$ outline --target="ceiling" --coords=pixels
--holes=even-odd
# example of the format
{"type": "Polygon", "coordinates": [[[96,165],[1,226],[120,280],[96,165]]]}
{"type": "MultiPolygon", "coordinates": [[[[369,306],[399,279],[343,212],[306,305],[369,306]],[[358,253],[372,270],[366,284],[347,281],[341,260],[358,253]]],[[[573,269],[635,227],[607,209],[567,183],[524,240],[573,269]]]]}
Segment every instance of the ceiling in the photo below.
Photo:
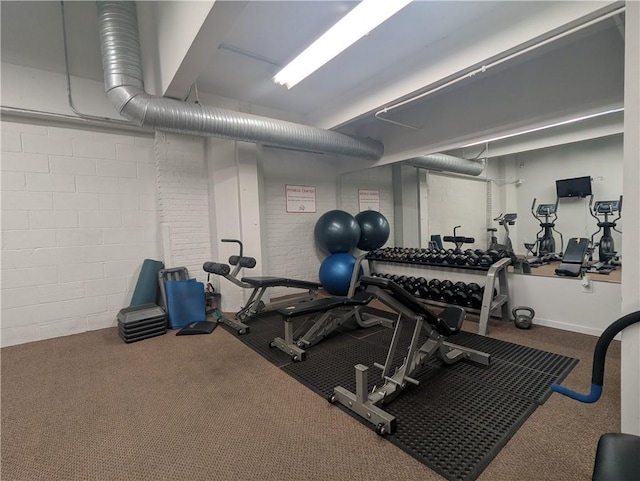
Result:
{"type": "MultiPolygon", "coordinates": [[[[374,116],[375,111],[395,100],[444,82],[447,63],[475,45],[489,44],[525,28],[529,19],[544,16],[543,10],[559,2],[513,1],[415,1],[291,90],[273,83],[271,78],[283,65],[357,4],[349,1],[264,1],[234,2],[234,8],[220,1],[214,4],[209,15],[226,27],[199,63],[195,83],[183,84],[178,96],[185,98],[193,85],[199,93],[232,99],[242,104],[275,110],[326,128],[338,128],[346,133],[377,138],[384,141],[387,152],[399,151],[428,139],[451,135],[443,131],[445,123],[451,128],[451,115],[459,119],[457,137],[463,137],[488,126],[487,113],[497,111],[497,124],[519,124],[519,116],[544,117],[536,108],[539,101],[534,94],[543,95],[551,105],[568,99],[578,107],[589,103],[595,89],[605,89],[603,104],[621,101],[624,60],[624,44],[619,17],[611,18],[581,32],[517,58],[474,78],[460,82],[385,116],[412,128],[380,120],[374,116]],[[349,112],[332,117],[331,112],[353,105],[349,112]],[[536,79],[541,87],[530,89],[527,79],[536,79]],[[511,104],[518,104],[518,116],[507,107],[511,104]],[[593,90],[581,85],[594,84],[593,90]]],[[[2,61],[64,74],[64,57],[61,6],[59,2],[16,2],[2,1],[2,61]]],[[[64,3],[70,71],[75,76],[102,81],[95,2],[74,1],[64,3]]]]}

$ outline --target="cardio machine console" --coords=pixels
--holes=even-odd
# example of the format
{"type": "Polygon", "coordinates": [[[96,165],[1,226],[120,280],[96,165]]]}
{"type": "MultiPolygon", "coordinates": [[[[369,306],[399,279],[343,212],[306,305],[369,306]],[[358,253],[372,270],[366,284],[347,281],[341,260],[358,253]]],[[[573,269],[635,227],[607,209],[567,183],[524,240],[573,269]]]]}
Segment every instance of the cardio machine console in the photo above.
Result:
{"type": "Polygon", "coordinates": [[[556,213],[556,204],[540,204],[537,209],[537,215],[542,216],[547,216],[552,215],[556,213]]]}
{"type": "Polygon", "coordinates": [[[620,206],[619,205],[619,199],[614,201],[596,201],[594,208],[594,212],[597,214],[606,214],[604,213],[610,214],[619,211],[620,206]]]}

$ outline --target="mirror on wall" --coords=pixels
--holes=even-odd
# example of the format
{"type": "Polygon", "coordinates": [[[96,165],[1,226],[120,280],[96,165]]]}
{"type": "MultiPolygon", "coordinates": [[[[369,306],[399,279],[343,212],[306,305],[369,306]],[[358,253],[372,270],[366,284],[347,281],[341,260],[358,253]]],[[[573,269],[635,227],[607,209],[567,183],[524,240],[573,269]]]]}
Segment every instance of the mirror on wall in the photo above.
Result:
{"type": "MultiPolygon", "coordinates": [[[[389,219],[392,234],[387,246],[420,247],[426,248],[431,235],[452,235],[454,227],[459,226],[456,234],[474,238],[474,244],[465,244],[464,248],[485,249],[489,246],[491,233],[486,230],[492,226],[498,229],[494,234],[500,243],[504,243],[505,229],[493,220],[501,214],[509,213],[516,214],[515,222],[509,226],[509,236],[516,254],[525,257],[528,253],[525,244],[534,243],[541,228],[540,223],[531,213],[532,203],[558,205],[554,236],[558,252],[564,252],[570,238],[590,238],[598,229],[598,221],[591,216],[590,197],[557,198],[556,180],[580,177],[590,177],[593,201],[617,201],[622,194],[622,180],[623,136],[619,132],[614,134],[515,152],[504,151],[502,155],[488,156],[485,170],[478,178],[401,166],[387,165],[345,174],[341,178],[341,197],[343,209],[355,214],[362,208],[363,195],[367,195],[380,200],[375,205],[389,219]],[[406,196],[407,191],[416,192],[417,210],[411,198],[406,196]],[[402,190],[408,203],[403,205],[402,190]],[[418,232],[414,237],[411,228],[418,232]],[[400,176],[403,182],[396,181],[400,176]]],[[[613,229],[612,235],[616,251],[620,252],[622,245],[622,235],[613,229]]],[[[533,274],[555,276],[554,267],[542,266],[533,274]]],[[[620,281],[620,268],[606,276],[599,276],[600,280],[620,281]]],[[[617,222],[616,229],[622,232],[625,216],[617,222]]],[[[594,242],[599,242],[603,230],[594,236],[594,242]]],[[[593,259],[598,259],[597,247],[593,259]]]]}

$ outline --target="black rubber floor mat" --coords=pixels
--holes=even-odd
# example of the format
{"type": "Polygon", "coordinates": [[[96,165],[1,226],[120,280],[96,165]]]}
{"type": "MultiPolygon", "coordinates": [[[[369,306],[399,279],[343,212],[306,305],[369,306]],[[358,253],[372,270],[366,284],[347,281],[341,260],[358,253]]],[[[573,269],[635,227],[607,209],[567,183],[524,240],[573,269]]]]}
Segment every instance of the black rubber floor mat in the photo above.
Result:
{"type": "MultiPolygon", "coordinates": [[[[397,418],[397,431],[385,438],[449,480],[474,481],[526,420],[551,395],[550,384],[563,380],[577,363],[575,359],[466,332],[450,337],[449,342],[491,354],[491,365],[487,367],[464,362],[446,366],[436,359],[430,359],[415,376],[420,382],[419,386],[410,385],[392,402],[384,406],[385,410],[397,418]]],[[[308,350],[308,358],[303,362],[292,362],[285,353],[267,346],[274,336],[283,336],[282,320],[271,314],[250,320],[251,332],[240,339],[310,389],[326,399],[338,385],[355,393],[355,364],[369,366],[368,390],[383,383],[381,372],[373,363],[384,363],[393,330],[386,328],[359,329],[352,324],[346,324],[322,342],[308,350]]],[[[395,364],[400,364],[411,337],[412,324],[408,323],[401,333],[395,364]]],[[[349,414],[373,430],[372,424],[343,408],[349,414]]]]}

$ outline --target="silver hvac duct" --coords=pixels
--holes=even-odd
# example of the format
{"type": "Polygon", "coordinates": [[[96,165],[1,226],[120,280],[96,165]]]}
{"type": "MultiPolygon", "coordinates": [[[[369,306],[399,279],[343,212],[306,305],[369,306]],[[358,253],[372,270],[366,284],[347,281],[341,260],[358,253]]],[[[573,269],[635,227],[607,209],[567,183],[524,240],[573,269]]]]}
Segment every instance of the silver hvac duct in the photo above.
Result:
{"type": "Polygon", "coordinates": [[[97,6],[101,48],[106,93],[121,115],[137,124],[154,130],[175,132],[194,135],[212,136],[300,150],[338,154],[377,160],[382,156],[384,149],[382,143],[371,139],[354,138],[340,133],[295,123],[212,107],[203,106],[151,95],[144,90],[135,2],[125,1],[98,1],[97,6]]]}
{"type": "Polygon", "coordinates": [[[485,161],[469,160],[441,153],[434,153],[413,158],[403,161],[403,163],[417,167],[426,169],[465,174],[476,176],[483,172],[485,165],[485,161]]]}

